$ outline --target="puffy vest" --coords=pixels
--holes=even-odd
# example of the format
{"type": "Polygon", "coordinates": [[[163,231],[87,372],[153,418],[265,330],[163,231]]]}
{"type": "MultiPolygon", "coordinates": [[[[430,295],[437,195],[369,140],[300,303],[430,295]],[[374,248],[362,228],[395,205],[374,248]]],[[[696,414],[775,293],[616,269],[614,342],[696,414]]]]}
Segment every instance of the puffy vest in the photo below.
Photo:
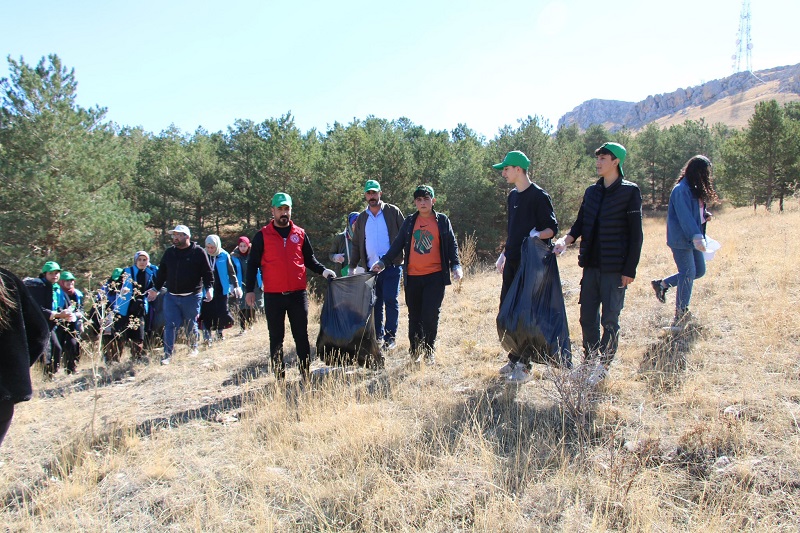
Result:
{"type": "Polygon", "coordinates": [[[287,239],[283,239],[275,229],[272,222],[261,229],[264,243],[264,249],[261,259],[261,269],[265,293],[280,293],[294,291],[305,290],[307,285],[305,264],[302,250],[305,237],[304,230],[290,222],[290,232],[287,239]]]}

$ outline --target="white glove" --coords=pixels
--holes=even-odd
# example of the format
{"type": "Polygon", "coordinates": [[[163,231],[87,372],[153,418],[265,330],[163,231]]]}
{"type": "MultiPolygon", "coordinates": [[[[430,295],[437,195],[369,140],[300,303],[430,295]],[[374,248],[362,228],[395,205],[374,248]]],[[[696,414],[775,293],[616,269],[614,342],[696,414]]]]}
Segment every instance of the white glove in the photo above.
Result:
{"type": "Polygon", "coordinates": [[[123,287],[120,292],[123,296],[128,294],[130,292],[130,288],[126,286],[127,287],[123,287]]]}
{"type": "Polygon", "coordinates": [[[498,272],[502,273],[504,269],[504,266],[506,258],[503,252],[501,254],[498,258],[495,264],[498,271],[498,272]]]}
{"type": "Polygon", "coordinates": [[[334,271],[326,268],[323,272],[322,275],[327,279],[335,279],[336,275],[334,271]]]}
{"type": "Polygon", "coordinates": [[[562,255],[566,250],[567,245],[566,242],[566,236],[563,236],[556,241],[553,249],[553,253],[557,255],[562,255]]]}
{"type": "Polygon", "coordinates": [[[452,276],[454,281],[458,281],[461,280],[464,276],[463,270],[461,266],[457,264],[452,270],[452,276]]]}
{"type": "Polygon", "coordinates": [[[705,252],[706,250],[706,242],[705,238],[698,236],[696,236],[693,240],[693,245],[695,249],[701,252],[705,252]]]}
{"type": "Polygon", "coordinates": [[[333,257],[333,261],[337,263],[343,263],[344,261],[344,254],[335,254],[333,257]]]}
{"type": "Polygon", "coordinates": [[[243,294],[242,288],[239,286],[238,286],[233,289],[233,294],[237,299],[241,299],[243,294]]]}
{"type": "Polygon", "coordinates": [[[352,272],[353,275],[361,274],[365,273],[365,269],[363,267],[359,266],[357,266],[352,272]]]}
{"type": "Polygon", "coordinates": [[[206,290],[206,295],[204,299],[204,301],[209,302],[213,300],[214,291],[213,287],[211,287],[206,290]]]}
{"type": "Polygon", "coordinates": [[[534,228],[530,231],[529,236],[532,238],[539,238],[540,236],[540,232],[534,228]]]}

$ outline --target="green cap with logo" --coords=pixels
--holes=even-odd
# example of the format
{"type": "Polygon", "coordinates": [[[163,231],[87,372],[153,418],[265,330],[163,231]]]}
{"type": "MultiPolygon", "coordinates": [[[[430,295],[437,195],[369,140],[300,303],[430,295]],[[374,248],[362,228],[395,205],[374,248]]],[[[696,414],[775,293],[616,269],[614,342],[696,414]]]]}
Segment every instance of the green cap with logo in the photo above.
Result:
{"type": "Polygon", "coordinates": [[[381,191],[381,187],[378,181],[374,180],[367,180],[364,187],[364,192],[377,191],[381,191]]]}
{"type": "Polygon", "coordinates": [[[419,185],[415,190],[413,196],[415,199],[421,197],[430,196],[431,198],[435,198],[434,190],[431,186],[427,185],[419,185]]]}
{"type": "Polygon", "coordinates": [[[530,165],[530,160],[522,151],[512,151],[507,153],[503,161],[499,163],[491,166],[496,169],[501,170],[506,167],[511,166],[520,167],[527,170],[530,165]]]}
{"type": "Polygon", "coordinates": [[[75,279],[74,275],[69,271],[63,271],[61,275],[60,279],[64,281],[74,281],[75,279]]]}
{"type": "Polygon", "coordinates": [[[623,167],[623,163],[627,155],[627,151],[624,146],[618,143],[610,142],[606,142],[597,150],[605,149],[612,153],[616,159],[619,159],[619,173],[621,177],[624,177],[623,167]]]}
{"type": "Polygon", "coordinates": [[[292,207],[292,200],[291,196],[286,193],[278,192],[273,197],[271,203],[272,207],[278,207],[285,206],[292,207]]]}
{"type": "Polygon", "coordinates": [[[46,273],[58,271],[60,272],[62,270],[58,263],[54,261],[47,261],[43,266],[41,271],[42,273],[46,273]]]}

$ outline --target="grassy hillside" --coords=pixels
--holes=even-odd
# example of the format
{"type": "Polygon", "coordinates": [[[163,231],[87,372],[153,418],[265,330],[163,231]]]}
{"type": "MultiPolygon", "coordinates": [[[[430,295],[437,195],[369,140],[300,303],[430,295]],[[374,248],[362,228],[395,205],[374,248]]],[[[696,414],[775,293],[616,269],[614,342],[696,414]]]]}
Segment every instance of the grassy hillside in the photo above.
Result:
{"type": "MultiPolygon", "coordinates": [[[[97,363],[98,386],[92,387],[93,362],[87,356],[78,375],[36,382],[37,398],[19,406],[8,437],[0,449],[0,522],[10,531],[253,531],[448,531],[627,530],[664,531],[797,530],[800,516],[800,286],[796,269],[800,258],[793,229],[800,227],[800,207],[795,200],[782,215],[744,209],[721,212],[709,226],[709,234],[724,244],[696,287],[692,306],[702,325],[684,337],[672,338],[660,328],[671,320],[674,291],[665,306],[654,299],[648,280],[673,272],[662,219],[647,218],[644,256],[623,310],[621,349],[606,383],[594,394],[565,390],[561,376],[538,367],[537,379],[521,387],[507,387],[495,372],[505,361],[494,329],[501,278],[488,269],[470,274],[459,290],[448,288],[444,303],[437,367],[408,366],[403,339],[381,373],[353,369],[325,372],[317,360],[313,387],[300,387],[296,370],[290,370],[286,386],[277,386],[266,365],[267,330],[262,322],[252,334],[230,339],[192,359],[178,350],[171,366],[118,364],[108,369],[97,363]]],[[[574,344],[580,341],[577,294],[580,275],[573,249],[559,260],[574,344]]],[[[315,339],[320,305],[313,305],[311,339],[315,339]]]]}

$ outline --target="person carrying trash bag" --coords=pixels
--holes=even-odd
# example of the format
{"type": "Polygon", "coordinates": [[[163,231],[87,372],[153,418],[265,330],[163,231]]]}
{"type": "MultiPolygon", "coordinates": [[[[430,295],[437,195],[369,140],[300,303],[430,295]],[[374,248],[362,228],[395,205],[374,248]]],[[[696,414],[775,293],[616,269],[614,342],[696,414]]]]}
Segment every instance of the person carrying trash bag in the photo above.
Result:
{"type": "Polygon", "coordinates": [[[384,364],[383,356],[376,335],[373,311],[376,300],[375,290],[376,274],[369,273],[331,279],[327,285],[326,293],[320,317],[320,328],[316,343],[317,353],[324,363],[330,366],[355,364],[374,369],[381,369],[384,364]]]}
{"type": "MultiPolygon", "coordinates": [[[[539,238],[528,238],[522,243],[521,258],[518,270],[504,299],[497,317],[497,329],[503,348],[517,355],[522,363],[529,366],[532,362],[571,369],[572,359],[567,317],[557,262],[551,247],[539,238]]],[[[515,383],[519,380],[508,380],[515,383]]]]}

